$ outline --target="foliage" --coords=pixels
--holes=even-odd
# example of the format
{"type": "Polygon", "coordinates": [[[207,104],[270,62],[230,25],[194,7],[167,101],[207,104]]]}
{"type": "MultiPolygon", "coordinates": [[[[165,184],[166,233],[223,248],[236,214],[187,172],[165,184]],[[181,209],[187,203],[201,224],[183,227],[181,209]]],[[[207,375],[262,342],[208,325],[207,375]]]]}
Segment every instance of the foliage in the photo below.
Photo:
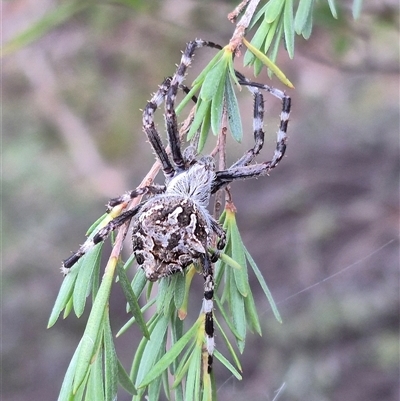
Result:
{"type": "MultiPolygon", "coordinates": [[[[47,326],[53,326],[62,312],[65,319],[72,310],[79,317],[83,314],[88,296],[92,296],[92,304],[85,331],[68,368],[58,400],[114,400],[117,393],[118,383],[138,401],[146,392],[150,400],[158,400],[162,386],[168,396],[173,388],[176,400],[211,400],[216,398],[214,375],[207,373],[207,356],[204,350],[204,314],[200,315],[188,330],[182,323],[188,313],[188,302],[191,284],[199,267],[192,265],[183,274],[162,279],[155,290],[139,268],[130,282],[127,274],[134,264],[133,256],[125,263],[113,256],[109,260],[101,278],[100,258],[102,246],[98,245],[74,266],[62,285],[47,326]],[[143,335],[128,374],[116,355],[108,307],[111,289],[115,279],[119,282],[127,301],[127,309],[133,316],[116,335],[122,335],[136,322],[143,335]],[[142,314],[155,304],[155,311],[146,323],[142,314]],[[146,298],[143,306],[138,305],[140,297],[146,298]],[[169,383],[168,373],[173,374],[173,384],[169,383]]],[[[261,327],[248,278],[248,266],[259,282],[278,321],[280,317],[263,276],[242,242],[235,218],[235,209],[230,201],[219,219],[227,233],[226,247],[215,267],[215,290],[216,322],[218,331],[228,350],[230,360],[217,351],[213,354],[237,379],[241,380],[241,365],[235,349],[243,353],[248,329],[261,335],[261,327]]],[[[285,84],[291,87],[291,83],[274,63],[283,41],[289,57],[294,58],[295,34],[308,39],[312,32],[315,0],[270,0],[261,4],[255,14],[248,16],[246,37],[252,35],[252,40],[240,39],[248,49],[244,57],[244,65],[253,66],[255,76],[265,66],[285,84]]],[[[226,109],[229,128],[234,140],[240,142],[242,138],[240,112],[235,93],[238,84],[234,72],[234,56],[236,49],[227,44],[209,63],[192,84],[192,88],[178,107],[180,113],[194,95],[198,94],[195,116],[187,135],[188,141],[198,135],[198,152],[209,139],[209,131],[218,136],[223,126],[223,114],[226,109]]],[[[30,43],[73,16],[94,6],[94,2],[71,2],[64,3],[4,46],[4,55],[30,43]]],[[[87,235],[92,235],[119,213],[119,209],[101,217],[90,229],[87,235]]],[[[135,8],[144,6],[140,1],[112,1],[135,8]]],[[[338,11],[334,0],[327,0],[333,18],[337,18],[338,11]]],[[[358,17],[360,10],[360,0],[353,2],[353,16],[358,17]]]]}

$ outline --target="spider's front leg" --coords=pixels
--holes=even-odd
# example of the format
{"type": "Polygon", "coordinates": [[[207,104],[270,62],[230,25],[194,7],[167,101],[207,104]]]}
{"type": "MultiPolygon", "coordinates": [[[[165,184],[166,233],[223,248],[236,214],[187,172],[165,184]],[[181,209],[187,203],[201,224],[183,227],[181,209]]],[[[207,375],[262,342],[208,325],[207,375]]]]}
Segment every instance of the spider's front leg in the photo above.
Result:
{"type": "Polygon", "coordinates": [[[70,257],[63,261],[61,270],[64,275],[68,274],[71,268],[87,253],[97,244],[104,241],[110,233],[119,227],[123,224],[129,221],[138,213],[144,202],[143,202],[131,209],[123,213],[119,216],[110,221],[107,225],[100,229],[93,237],[89,237],[77,252],[73,253],[70,257]]]}
{"type": "Polygon", "coordinates": [[[128,202],[139,196],[142,196],[148,194],[154,194],[152,195],[164,193],[166,189],[165,185],[160,185],[154,184],[156,185],[151,185],[137,188],[122,195],[122,196],[110,199],[106,206],[108,214],[114,207],[126,202],[128,202]]]}

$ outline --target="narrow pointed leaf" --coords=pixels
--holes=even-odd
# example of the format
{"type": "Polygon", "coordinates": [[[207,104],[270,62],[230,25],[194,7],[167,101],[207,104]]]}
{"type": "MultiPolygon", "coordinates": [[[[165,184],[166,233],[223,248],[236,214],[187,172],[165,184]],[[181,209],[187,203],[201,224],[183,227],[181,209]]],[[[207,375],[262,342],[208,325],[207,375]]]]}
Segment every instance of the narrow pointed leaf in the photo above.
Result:
{"type": "MultiPolygon", "coordinates": [[[[271,27],[271,23],[270,23],[265,19],[264,19],[258,28],[256,32],[251,41],[251,43],[254,47],[258,49],[262,48],[264,42],[266,37],[269,32],[271,27]]],[[[249,50],[247,50],[245,54],[243,62],[244,66],[250,65],[254,63],[256,56],[249,50]]]]}
{"type": "Polygon", "coordinates": [[[220,85],[221,80],[225,80],[227,67],[227,60],[224,56],[210,71],[206,76],[201,89],[200,93],[200,97],[202,101],[211,101],[215,95],[220,85]]]}
{"type": "Polygon", "coordinates": [[[104,349],[104,379],[105,401],[113,401],[117,398],[118,380],[118,368],[117,357],[115,349],[109,319],[107,315],[105,318],[103,335],[104,349]]]}
{"type": "Polygon", "coordinates": [[[74,269],[73,267],[70,272],[64,279],[62,283],[56,300],[51,313],[48,323],[47,328],[49,328],[54,325],[63,309],[64,309],[71,298],[73,290],[78,273],[77,265],[74,269]]]}
{"type": "Polygon", "coordinates": [[[219,360],[238,380],[242,380],[242,376],[241,375],[231,363],[217,350],[215,350],[214,354],[215,358],[219,360]]]}
{"type": "Polygon", "coordinates": [[[220,300],[215,295],[214,301],[217,307],[217,308],[221,314],[227,325],[232,334],[238,339],[240,340],[244,340],[244,338],[242,338],[238,332],[230,319],[227,314],[220,300]]]}
{"type": "Polygon", "coordinates": [[[233,138],[240,143],[242,139],[243,135],[243,130],[242,125],[239,108],[236,96],[230,76],[226,78],[225,85],[225,97],[228,120],[229,127],[233,138]]]}
{"type": "Polygon", "coordinates": [[[80,352],[79,352],[76,370],[76,374],[74,380],[73,392],[75,393],[81,385],[86,376],[93,356],[97,348],[102,332],[102,325],[104,321],[104,316],[107,311],[107,307],[111,288],[113,280],[115,268],[117,262],[117,258],[111,258],[106,268],[104,276],[92,308],[81,342],[80,352]]]}
{"type": "Polygon", "coordinates": [[[218,135],[220,131],[224,104],[225,82],[226,79],[229,79],[226,74],[222,79],[220,79],[218,87],[212,99],[211,104],[211,127],[214,135],[218,135]]]}
{"type": "Polygon", "coordinates": [[[361,11],[363,0],[353,0],[352,9],[352,13],[353,17],[355,20],[359,18],[361,11]]]}
{"type": "Polygon", "coordinates": [[[240,352],[242,353],[244,349],[245,344],[246,332],[246,318],[244,306],[244,301],[242,295],[238,292],[233,274],[231,274],[230,277],[229,295],[228,293],[229,300],[229,304],[234,324],[240,336],[244,340],[237,339],[237,344],[240,352]]]}
{"type": "Polygon", "coordinates": [[[194,135],[200,127],[205,117],[206,113],[210,113],[211,102],[209,101],[203,101],[199,99],[198,104],[197,102],[196,113],[194,119],[187,135],[188,140],[192,139],[194,135]]]}
{"type": "Polygon", "coordinates": [[[224,49],[223,49],[218,52],[208,64],[197,77],[193,82],[192,86],[194,87],[195,86],[199,84],[202,84],[205,78],[211,70],[220,60],[223,55],[224,55],[225,51],[224,49]]]}
{"type": "Polygon", "coordinates": [[[149,333],[141,311],[138,301],[129,281],[125,271],[122,267],[118,267],[117,271],[122,289],[129,305],[130,311],[134,317],[144,337],[151,338],[149,333]]]}
{"type": "Polygon", "coordinates": [[[247,259],[255,274],[268,300],[273,311],[275,317],[279,323],[282,323],[282,319],[274,301],[271,293],[263,277],[261,272],[254,261],[249,252],[247,250],[245,251],[247,259]]]}
{"type": "MultiPolygon", "coordinates": [[[[253,46],[244,38],[243,37],[243,42],[249,50],[273,72],[281,82],[291,88],[294,88],[293,84],[289,81],[283,72],[278,68],[276,64],[271,61],[268,57],[253,46]]],[[[280,35],[280,31],[276,36],[279,41],[280,35]]]]}
{"type": "Polygon", "coordinates": [[[337,11],[336,7],[335,0],[328,0],[329,7],[332,15],[336,20],[338,18],[337,11]]]}
{"type": "Polygon", "coordinates": [[[73,397],[72,390],[72,386],[75,373],[76,366],[78,355],[80,350],[80,346],[81,342],[80,342],[77,347],[74,353],[69,365],[62,384],[58,399],[58,401],[70,401],[73,397]]]}
{"type": "Polygon", "coordinates": [[[268,2],[268,6],[265,11],[265,20],[269,22],[270,23],[274,22],[280,15],[284,4],[287,0],[284,1],[280,0],[271,0],[268,2]]]}
{"type": "MultiPolygon", "coordinates": [[[[149,341],[147,338],[143,337],[140,342],[136,350],[130,373],[130,377],[133,383],[137,383],[137,379],[138,375],[143,360],[143,355],[147,345],[149,341]]],[[[156,326],[158,321],[163,317],[156,313],[150,319],[147,325],[149,330],[150,336],[156,326]]],[[[138,396],[141,394],[138,390],[138,396]]]]}
{"type": "Polygon", "coordinates": [[[96,356],[96,358],[90,369],[90,375],[87,384],[85,394],[85,400],[88,401],[96,400],[100,401],[104,401],[104,388],[102,362],[103,358],[103,354],[100,350],[96,356]]]}
{"type": "Polygon", "coordinates": [[[201,364],[200,365],[201,357],[201,347],[198,346],[194,348],[192,356],[190,360],[186,382],[185,395],[185,400],[192,400],[196,401],[200,399],[200,387],[199,382],[200,384],[201,364]]]}
{"type": "Polygon", "coordinates": [[[251,329],[261,336],[262,334],[259,319],[254,301],[254,299],[251,291],[249,291],[246,298],[244,298],[244,301],[247,318],[248,323],[251,329]]]}
{"type": "MultiPolygon", "coordinates": [[[[148,377],[150,372],[154,370],[155,366],[158,365],[157,360],[159,363],[159,357],[161,350],[165,351],[165,344],[169,318],[163,315],[157,322],[151,334],[150,339],[147,343],[145,347],[138,371],[137,377],[135,383],[137,388],[141,387],[145,377],[148,377]]],[[[147,385],[153,380],[150,380],[146,383],[146,387],[147,385]]],[[[152,378],[155,379],[161,372],[160,373],[152,378]]]]}
{"type": "Polygon", "coordinates": [[[242,371],[242,367],[239,359],[233,347],[221,325],[219,324],[218,320],[215,319],[216,324],[218,328],[218,331],[222,337],[237,367],[240,371],[242,371]]]}
{"type": "Polygon", "coordinates": [[[295,32],[299,35],[301,34],[305,26],[310,13],[312,13],[313,0],[300,0],[299,3],[294,21],[294,26],[295,32]]]}
{"type": "MultiPolygon", "coordinates": [[[[121,328],[116,335],[117,338],[127,331],[136,321],[136,319],[137,318],[133,317],[127,321],[121,328]]],[[[152,306],[156,303],[156,298],[152,298],[154,299],[148,301],[141,309],[142,316],[145,311],[146,311],[152,306]]]]}
{"type": "Polygon", "coordinates": [[[199,318],[193,326],[184,334],[171,348],[153,367],[146,375],[143,379],[138,387],[141,388],[146,386],[153,380],[161,374],[177,357],[188,343],[190,339],[194,337],[199,327],[203,320],[199,318]]]}
{"type": "Polygon", "coordinates": [[[119,359],[117,359],[118,377],[118,381],[121,385],[129,394],[134,395],[137,393],[134,385],[128,374],[125,369],[121,363],[119,359]]]}
{"type": "Polygon", "coordinates": [[[293,59],[294,55],[294,28],[293,5],[293,0],[285,0],[284,16],[283,20],[284,24],[284,30],[286,49],[290,58],[293,59]]]}
{"type": "Polygon", "coordinates": [[[92,280],[93,274],[98,268],[100,264],[101,260],[101,255],[102,247],[103,243],[98,244],[85,255],[81,259],[81,263],[73,294],[73,304],[75,313],[78,318],[83,314],[87,297],[88,297],[92,289],[92,280]]]}
{"type": "Polygon", "coordinates": [[[201,127],[198,143],[197,148],[197,153],[201,153],[204,147],[208,137],[211,126],[211,113],[210,112],[206,113],[205,113],[201,127]]]}

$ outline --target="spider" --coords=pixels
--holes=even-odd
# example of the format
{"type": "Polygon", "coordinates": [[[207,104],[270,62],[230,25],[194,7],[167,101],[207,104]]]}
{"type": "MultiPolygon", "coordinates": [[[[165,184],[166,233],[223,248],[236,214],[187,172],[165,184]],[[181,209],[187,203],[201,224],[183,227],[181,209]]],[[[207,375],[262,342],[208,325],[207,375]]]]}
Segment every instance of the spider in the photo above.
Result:
{"type": "Polygon", "coordinates": [[[255,145],[227,170],[216,171],[214,160],[211,156],[197,157],[194,147],[190,146],[182,151],[174,105],[178,89],[185,88],[183,82],[186,72],[192,61],[196,49],[205,46],[221,49],[218,44],[198,39],[188,43],[174,75],[165,79],[146,106],[143,112],[143,128],[154,152],[159,160],[166,180],[165,185],[151,185],[137,188],[117,198],[111,199],[107,206],[108,212],[114,207],[142,195],[148,195],[147,199],[116,217],[83,244],[77,252],[73,254],[63,262],[62,270],[65,275],[77,261],[97,244],[105,240],[111,232],[131,220],[133,250],[137,263],[143,269],[147,279],[153,281],[183,271],[193,263],[200,265],[204,279],[204,293],[202,311],[205,315],[205,333],[208,358],[208,374],[212,369],[214,342],[213,304],[214,289],[213,266],[219,256],[218,252],[224,249],[226,238],[225,232],[219,223],[211,215],[207,209],[211,195],[235,180],[257,177],[266,174],[277,165],[285,154],[291,100],[283,91],[249,80],[243,75],[235,70],[236,76],[240,84],[247,86],[254,96],[254,109],[253,128],[255,145]],[[263,121],[264,111],[264,102],[261,90],[265,90],[282,101],[282,108],[276,146],[272,159],[262,163],[252,163],[262,148],[264,141],[263,121]],[[172,161],[166,151],[154,122],[154,113],[165,100],[165,117],[167,136],[171,151],[172,161]],[[217,252],[212,255],[210,248],[217,243],[217,252]]]}

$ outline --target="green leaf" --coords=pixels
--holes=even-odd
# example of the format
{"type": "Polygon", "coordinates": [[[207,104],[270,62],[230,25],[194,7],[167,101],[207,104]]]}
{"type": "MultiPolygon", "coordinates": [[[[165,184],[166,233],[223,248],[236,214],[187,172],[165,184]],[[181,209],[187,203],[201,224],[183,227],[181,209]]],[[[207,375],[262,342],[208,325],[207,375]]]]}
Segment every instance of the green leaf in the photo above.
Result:
{"type": "Polygon", "coordinates": [[[231,332],[236,338],[240,340],[244,340],[244,338],[242,338],[236,329],[232,322],[229,318],[221,302],[217,296],[215,296],[214,299],[214,301],[218,309],[226,323],[231,332]]]}
{"type": "MultiPolygon", "coordinates": [[[[264,46],[264,54],[266,54],[269,52],[271,44],[273,40],[276,35],[278,27],[281,26],[281,18],[280,18],[278,19],[277,19],[272,23],[270,28],[266,36],[264,46]]],[[[258,60],[260,65],[262,66],[263,65],[261,61],[257,59],[258,60]]]]}
{"type": "Polygon", "coordinates": [[[128,374],[125,369],[121,363],[119,359],[117,359],[118,376],[118,380],[121,385],[129,394],[134,395],[137,393],[134,385],[128,374]]]}
{"type": "Polygon", "coordinates": [[[178,311],[182,305],[184,300],[185,294],[185,275],[183,274],[175,274],[174,276],[175,280],[174,291],[173,290],[174,302],[175,307],[178,311]]]}
{"type": "MultiPolygon", "coordinates": [[[[137,300],[139,298],[143,291],[145,286],[148,282],[148,280],[147,280],[144,272],[143,269],[138,269],[132,281],[131,286],[137,300]]],[[[125,267],[124,265],[124,270],[126,270],[125,267]]]]}
{"type": "Polygon", "coordinates": [[[188,373],[187,374],[185,394],[185,400],[192,400],[196,401],[200,399],[200,387],[201,365],[201,347],[195,346],[192,355],[189,361],[188,373]]]}
{"type": "MultiPolygon", "coordinates": [[[[219,334],[222,335],[223,340],[224,340],[227,347],[232,357],[236,364],[237,368],[241,371],[242,371],[242,369],[239,358],[238,357],[235,352],[233,347],[227,336],[222,327],[219,323],[217,319],[214,317],[216,325],[217,325],[219,334]]],[[[232,332],[235,336],[236,334],[232,332]]]]}
{"type": "Polygon", "coordinates": [[[273,311],[275,317],[279,323],[282,323],[282,320],[278,310],[268,287],[261,272],[254,261],[250,254],[246,249],[245,251],[247,259],[255,274],[266,296],[273,311]]]}
{"type": "Polygon", "coordinates": [[[192,358],[193,354],[193,350],[196,345],[196,341],[193,341],[193,342],[187,349],[184,354],[180,359],[179,364],[175,372],[174,377],[174,381],[172,385],[173,389],[174,388],[180,383],[187,372],[190,364],[190,359],[192,358]]]}
{"type": "Polygon", "coordinates": [[[162,379],[162,375],[158,377],[149,384],[147,392],[147,397],[148,401],[159,401],[160,397],[161,383],[162,379]]]}
{"type": "MultiPolygon", "coordinates": [[[[328,0],[329,7],[332,15],[336,20],[338,18],[337,11],[336,7],[335,0],[328,0]]],[[[354,6],[354,3],[353,4],[354,6]]]]}
{"type": "Polygon", "coordinates": [[[234,375],[238,380],[242,380],[242,376],[241,375],[231,363],[217,350],[215,350],[213,355],[214,355],[216,359],[217,359],[234,375]]]}
{"type": "MultiPolygon", "coordinates": [[[[274,63],[276,59],[279,48],[280,42],[282,35],[283,28],[283,24],[279,24],[278,29],[277,27],[277,32],[272,50],[271,49],[270,54],[271,62],[275,65],[274,63]]],[[[270,69],[268,71],[268,75],[271,76],[270,72],[271,73],[273,73],[276,75],[275,71],[274,71],[270,69]]],[[[289,80],[287,86],[291,87],[289,88],[295,88],[289,80]]],[[[284,77],[283,80],[284,80],[288,78],[284,77]]],[[[283,82],[285,82],[284,81],[280,80],[283,82]]]]}
{"type": "MultiPolygon", "coordinates": [[[[137,377],[135,383],[137,388],[143,387],[144,378],[147,378],[151,372],[153,372],[156,367],[159,363],[158,357],[161,351],[165,349],[166,334],[168,325],[169,317],[161,315],[161,318],[157,322],[151,334],[150,339],[147,343],[145,347],[138,371],[137,377]]],[[[160,372],[150,380],[146,382],[145,386],[146,386],[162,372],[160,372]]]]}
{"type": "Polygon", "coordinates": [[[209,112],[205,113],[201,127],[197,148],[197,153],[201,153],[207,140],[208,136],[211,126],[211,113],[209,112]]]}
{"type": "Polygon", "coordinates": [[[228,60],[226,57],[222,57],[216,64],[209,72],[206,76],[202,85],[200,93],[200,97],[202,101],[208,102],[212,100],[221,84],[221,81],[224,81],[227,73],[228,64],[228,60]]]}
{"type": "Polygon", "coordinates": [[[72,388],[73,381],[75,373],[78,355],[80,351],[81,342],[80,342],[77,347],[74,353],[69,365],[62,384],[58,399],[58,401],[69,401],[73,399],[72,388]]]}
{"type": "Polygon", "coordinates": [[[102,332],[102,326],[104,322],[104,315],[108,312],[107,307],[115,269],[115,266],[117,262],[117,258],[111,258],[106,268],[105,273],[91,311],[81,342],[80,351],[78,357],[75,377],[74,380],[73,393],[76,393],[86,377],[93,356],[98,346],[102,332]]]}
{"type": "Polygon", "coordinates": [[[267,3],[259,9],[259,11],[254,15],[248,28],[247,31],[250,31],[262,16],[265,20],[265,10],[268,8],[269,4],[270,3],[267,3]]]}
{"type": "MultiPolygon", "coordinates": [[[[133,317],[127,321],[121,328],[116,335],[116,337],[118,337],[127,331],[127,329],[133,325],[136,321],[136,319],[137,318],[133,317]]],[[[152,306],[156,303],[156,298],[152,298],[154,299],[148,301],[140,310],[142,314],[146,311],[152,306]]]]}
{"type": "Polygon", "coordinates": [[[223,49],[218,52],[208,64],[197,77],[193,82],[192,86],[194,87],[200,84],[201,85],[208,74],[213,68],[220,60],[226,51],[223,49]]]}
{"type": "Polygon", "coordinates": [[[293,59],[294,55],[294,29],[293,6],[293,0],[285,0],[284,16],[283,20],[284,24],[284,28],[285,42],[287,51],[290,58],[293,59]]]}
{"type": "Polygon", "coordinates": [[[113,401],[117,398],[118,380],[118,368],[117,357],[115,349],[108,314],[105,318],[103,335],[104,349],[104,381],[105,397],[105,401],[113,401]]]}
{"type": "Polygon", "coordinates": [[[71,298],[78,273],[79,269],[77,265],[75,265],[64,279],[62,283],[56,300],[51,313],[48,323],[47,328],[52,327],[58,319],[59,315],[66,306],[71,298]]]}
{"type": "Polygon", "coordinates": [[[94,232],[103,227],[112,219],[108,213],[105,213],[94,222],[89,228],[86,233],[87,238],[88,237],[94,233],[94,232]]]}
{"type": "Polygon", "coordinates": [[[299,35],[301,34],[305,26],[310,13],[312,13],[313,0],[299,0],[299,4],[294,21],[294,26],[295,32],[299,35]]]}
{"type": "Polygon", "coordinates": [[[307,19],[306,23],[303,28],[302,33],[302,35],[307,41],[310,37],[312,32],[313,22],[313,14],[314,13],[310,12],[307,19]]]}
{"type": "Polygon", "coordinates": [[[243,135],[243,131],[239,108],[235,92],[233,86],[231,78],[227,77],[225,84],[225,92],[226,106],[228,118],[228,122],[229,126],[232,136],[236,141],[240,143],[242,139],[243,135]]]}
{"type": "Polygon", "coordinates": [[[218,135],[220,131],[221,126],[224,103],[225,85],[225,80],[230,78],[226,74],[219,82],[217,89],[212,99],[211,104],[211,127],[214,135],[218,135]]]}
{"type": "Polygon", "coordinates": [[[249,291],[246,298],[244,298],[245,309],[246,311],[247,321],[251,329],[253,330],[261,336],[262,335],[261,328],[253,296],[251,290],[249,290],[249,291]]]}
{"type": "Polygon", "coordinates": [[[122,289],[129,305],[130,311],[134,317],[144,337],[151,338],[149,333],[141,311],[140,306],[136,297],[136,295],[132,289],[131,285],[126,274],[126,272],[121,266],[117,267],[117,272],[122,289]]]}
{"type": "Polygon", "coordinates": [[[230,277],[229,294],[228,294],[230,310],[232,316],[233,322],[240,336],[244,340],[237,339],[237,344],[240,352],[242,353],[244,349],[245,344],[246,332],[246,318],[244,306],[244,301],[242,295],[238,292],[234,278],[233,274],[231,274],[230,277]]]}
{"type": "MultiPolygon", "coordinates": [[[[293,88],[293,84],[288,80],[284,73],[280,70],[276,64],[271,61],[268,57],[259,50],[253,46],[244,38],[243,39],[243,43],[249,50],[273,72],[281,82],[290,87],[293,88]]],[[[276,37],[279,43],[282,27],[282,25],[280,25],[277,36],[276,37]]]]}
{"type": "Polygon", "coordinates": [[[187,135],[187,139],[190,140],[194,135],[200,127],[207,113],[210,113],[211,102],[209,101],[203,101],[199,98],[196,109],[196,113],[194,119],[187,135]]]}
{"type": "Polygon", "coordinates": [[[186,95],[175,109],[176,114],[179,115],[183,109],[187,104],[199,90],[201,87],[201,83],[200,85],[199,83],[192,87],[192,89],[186,95]]]}
{"type": "MultiPolygon", "coordinates": [[[[131,379],[133,383],[137,383],[137,376],[143,360],[143,354],[146,347],[149,341],[147,338],[143,337],[140,342],[136,350],[132,364],[130,375],[131,379]]],[[[158,321],[163,317],[156,313],[149,319],[147,324],[150,336],[156,326],[158,321]]]]}
{"type": "Polygon", "coordinates": [[[73,296],[73,304],[75,313],[78,318],[83,314],[87,297],[89,296],[92,289],[92,280],[94,272],[98,269],[101,261],[101,255],[102,247],[103,243],[99,243],[85,255],[82,257],[80,267],[74,289],[73,296]]]}
{"type": "MultiPolygon", "coordinates": [[[[267,35],[270,31],[271,25],[266,19],[264,19],[257,30],[251,41],[251,43],[255,48],[260,49],[263,45],[264,42],[267,35]]],[[[255,61],[256,57],[248,48],[245,54],[243,62],[244,66],[252,65],[255,61]]]]}
{"type": "Polygon", "coordinates": [[[141,388],[146,386],[153,380],[157,377],[177,358],[180,353],[190,340],[192,338],[196,335],[200,325],[203,321],[200,317],[195,323],[171,348],[151,369],[141,381],[138,387],[141,388]]]}
{"type": "Polygon", "coordinates": [[[239,233],[234,215],[231,219],[231,223],[228,229],[230,230],[231,236],[232,258],[239,263],[240,266],[242,266],[242,269],[233,269],[233,274],[235,279],[236,287],[243,297],[246,297],[249,291],[248,279],[246,265],[246,260],[244,252],[244,246],[239,233]]]}
{"type": "Polygon", "coordinates": [[[48,13],[38,21],[6,43],[3,48],[2,53],[3,56],[7,55],[33,42],[41,37],[55,27],[70,19],[73,15],[83,10],[91,5],[90,2],[72,1],[65,2],[60,5],[54,10],[48,13]]]}
{"type": "Polygon", "coordinates": [[[100,350],[96,356],[96,358],[91,367],[86,389],[85,394],[85,400],[90,401],[95,400],[104,401],[104,390],[103,373],[102,364],[103,354],[100,350]]]}
{"type": "Polygon", "coordinates": [[[352,13],[353,17],[355,20],[359,18],[361,11],[363,0],[353,0],[352,9],[352,13]]]}
{"type": "Polygon", "coordinates": [[[267,3],[268,5],[265,11],[265,20],[269,23],[271,23],[275,21],[280,15],[281,14],[284,3],[288,1],[286,0],[271,0],[267,3]]]}

